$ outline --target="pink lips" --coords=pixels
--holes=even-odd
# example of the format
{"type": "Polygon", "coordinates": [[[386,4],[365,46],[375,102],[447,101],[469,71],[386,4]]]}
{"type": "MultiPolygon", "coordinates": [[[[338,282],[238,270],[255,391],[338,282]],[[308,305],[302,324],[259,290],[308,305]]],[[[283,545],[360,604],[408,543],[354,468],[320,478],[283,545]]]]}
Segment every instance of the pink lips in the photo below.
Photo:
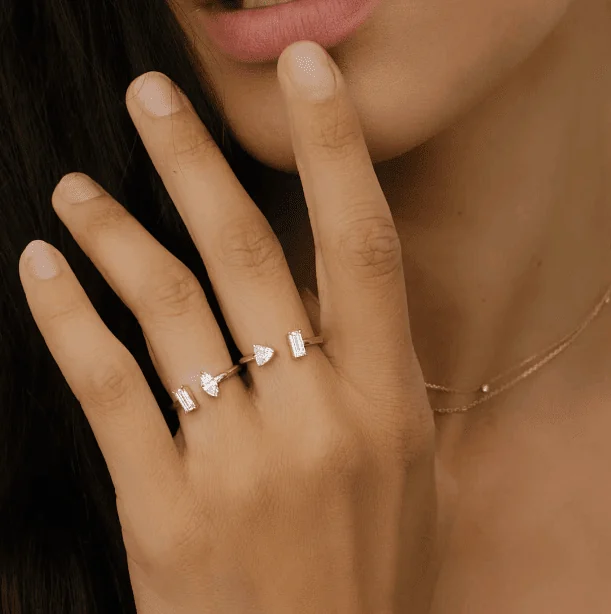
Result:
{"type": "Polygon", "coordinates": [[[278,59],[285,47],[300,40],[311,40],[326,48],[332,48],[349,37],[364,24],[381,0],[293,0],[293,2],[262,8],[231,11],[219,11],[217,7],[208,7],[200,13],[202,25],[210,41],[223,53],[234,60],[247,63],[273,61],[278,59]]]}

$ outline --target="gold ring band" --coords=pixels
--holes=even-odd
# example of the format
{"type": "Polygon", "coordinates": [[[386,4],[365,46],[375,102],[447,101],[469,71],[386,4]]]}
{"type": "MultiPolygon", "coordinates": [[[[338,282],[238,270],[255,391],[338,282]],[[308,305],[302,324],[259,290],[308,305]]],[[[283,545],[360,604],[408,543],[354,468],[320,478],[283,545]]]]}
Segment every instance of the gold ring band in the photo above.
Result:
{"type": "Polygon", "coordinates": [[[287,338],[293,358],[299,358],[307,355],[306,347],[314,345],[321,345],[324,341],[323,336],[315,336],[304,339],[302,335],[301,329],[292,331],[287,334],[287,338]]]}
{"type": "MultiPolygon", "coordinates": [[[[216,376],[212,376],[210,373],[203,371],[199,373],[199,383],[202,390],[210,396],[215,397],[219,396],[219,384],[238,373],[242,366],[238,364],[216,376]]],[[[178,410],[179,408],[188,413],[198,408],[198,404],[192,391],[186,384],[171,393],[175,399],[171,408],[178,410]]]]}
{"type": "Polygon", "coordinates": [[[253,354],[245,356],[239,359],[239,364],[243,365],[249,363],[247,362],[255,361],[258,366],[262,366],[271,360],[275,353],[274,349],[268,346],[253,344],[253,354]]]}
{"type": "MultiPolygon", "coordinates": [[[[293,358],[299,358],[307,354],[306,349],[309,346],[322,344],[324,340],[322,336],[315,336],[304,339],[301,330],[296,330],[287,333],[287,339],[293,358]]],[[[253,354],[242,356],[239,360],[240,365],[246,364],[253,361],[259,366],[262,366],[269,362],[275,354],[275,350],[271,347],[263,345],[253,344],[253,354]]]]}

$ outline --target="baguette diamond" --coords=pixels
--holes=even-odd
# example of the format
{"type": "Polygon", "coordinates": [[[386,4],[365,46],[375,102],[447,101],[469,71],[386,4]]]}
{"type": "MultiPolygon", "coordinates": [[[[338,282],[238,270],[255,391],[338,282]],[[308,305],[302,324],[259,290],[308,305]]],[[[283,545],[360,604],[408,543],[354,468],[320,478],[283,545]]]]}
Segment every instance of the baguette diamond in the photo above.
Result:
{"type": "Polygon", "coordinates": [[[181,386],[174,394],[176,399],[182,408],[185,413],[188,413],[196,409],[197,409],[197,404],[192,397],[190,390],[185,386],[181,386]]]}
{"type": "Polygon", "coordinates": [[[298,358],[306,355],[306,351],[303,339],[301,330],[289,332],[287,336],[291,351],[294,358],[298,358]]]}

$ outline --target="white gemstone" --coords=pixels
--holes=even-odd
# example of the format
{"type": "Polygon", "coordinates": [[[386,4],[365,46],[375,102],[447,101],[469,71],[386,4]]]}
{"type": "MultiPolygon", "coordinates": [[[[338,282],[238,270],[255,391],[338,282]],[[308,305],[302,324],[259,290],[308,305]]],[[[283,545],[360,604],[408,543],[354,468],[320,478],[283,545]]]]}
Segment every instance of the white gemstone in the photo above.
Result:
{"type": "Polygon", "coordinates": [[[180,404],[185,413],[192,411],[198,407],[195,402],[192,398],[187,390],[183,386],[174,393],[174,395],[180,404]]]}
{"type": "Polygon", "coordinates": [[[306,355],[306,351],[302,335],[300,330],[290,332],[287,336],[291,348],[292,354],[294,358],[298,358],[306,355]]]}
{"type": "Polygon", "coordinates": [[[257,366],[261,366],[269,362],[274,354],[274,350],[269,347],[255,344],[253,347],[254,349],[254,355],[257,366]]]}
{"type": "Polygon", "coordinates": [[[219,393],[218,377],[213,377],[210,373],[202,372],[200,376],[200,384],[202,389],[210,396],[217,397],[219,393]]]}

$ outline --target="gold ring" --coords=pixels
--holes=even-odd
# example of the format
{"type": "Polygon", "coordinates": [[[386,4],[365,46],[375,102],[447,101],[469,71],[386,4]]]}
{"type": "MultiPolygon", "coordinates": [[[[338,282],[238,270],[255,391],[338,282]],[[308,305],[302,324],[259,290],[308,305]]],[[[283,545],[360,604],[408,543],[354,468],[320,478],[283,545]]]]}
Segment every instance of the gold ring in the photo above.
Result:
{"type": "Polygon", "coordinates": [[[239,364],[245,364],[254,360],[258,366],[262,366],[271,360],[275,353],[274,349],[270,347],[256,344],[254,344],[253,347],[254,353],[248,356],[244,356],[239,360],[239,364]]]}
{"type": "Polygon", "coordinates": [[[296,330],[288,333],[287,338],[293,357],[298,358],[305,356],[307,354],[306,347],[314,345],[321,345],[324,341],[322,336],[316,336],[305,339],[303,338],[301,330],[296,330]]]}
{"type": "MultiPolygon", "coordinates": [[[[215,397],[219,396],[219,384],[229,378],[237,374],[241,368],[240,363],[223,372],[216,376],[212,376],[210,373],[203,371],[199,373],[199,382],[201,389],[210,396],[215,397]]],[[[173,409],[181,408],[186,414],[198,408],[198,405],[192,392],[188,386],[184,385],[171,392],[175,399],[172,405],[173,409]]]]}

